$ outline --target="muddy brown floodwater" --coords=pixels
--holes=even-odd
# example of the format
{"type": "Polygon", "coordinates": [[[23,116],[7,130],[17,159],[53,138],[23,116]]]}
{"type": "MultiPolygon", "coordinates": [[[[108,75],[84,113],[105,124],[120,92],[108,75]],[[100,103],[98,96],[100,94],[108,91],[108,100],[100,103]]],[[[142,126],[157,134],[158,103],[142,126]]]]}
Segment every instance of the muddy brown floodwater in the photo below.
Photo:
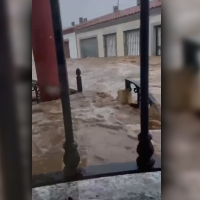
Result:
{"type": "MultiPolygon", "coordinates": [[[[74,94],[70,96],[72,113],[73,127],[76,142],[78,143],[78,148],[81,158],[80,166],[97,165],[114,162],[126,162],[135,160],[137,156],[136,148],[138,143],[137,136],[140,130],[140,118],[139,110],[134,109],[127,105],[122,105],[116,101],[117,93],[118,89],[124,89],[124,78],[131,78],[139,82],[140,71],[139,64],[139,58],[135,57],[127,58],[124,57],[120,58],[93,58],[70,60],[67,61],[70,88],[76,89],[76,78],[75,74],[76,68],[80,68],[82,72],[83,88],[83,93],[74,94]]],[[[65,140],[61,103],[60,100],[32,105],[32,174],[38,174],[63,170],[63,163],[62,158],[64,153],[62,148],[65,140]]],[[[150,83],[149,87],[151,92],[160,104],[161,102],[161,74],[160,57],[152,57],[150,60],[150,83]]],[[[153,137],[153,144],[155,148],[155,157],[161,157],[161,130],[151,130],[153,137]]]]}

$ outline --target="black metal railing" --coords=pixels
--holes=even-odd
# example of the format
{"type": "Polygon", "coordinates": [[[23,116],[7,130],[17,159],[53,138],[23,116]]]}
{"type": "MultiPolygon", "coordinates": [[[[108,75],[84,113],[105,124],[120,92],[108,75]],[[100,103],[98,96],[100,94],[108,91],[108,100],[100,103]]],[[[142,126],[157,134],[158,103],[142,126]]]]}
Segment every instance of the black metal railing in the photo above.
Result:
{"type": "Polygon", "coordinates": [[[40,101],[40,91],[38,85],[38,81],[32,79],[32,93],[34,93],[34,97],[32,94],[32,102],[34,102],[39,103],[40,101]]]}
{"type": "Polygon", "coordinates": [[[89,166],[83,169],[78,169],[80,158],[79,154],[77,150],[77,145],[74,139],[69,94],[69,89],[64,50],[63,45],[63,39],[59,5],[58,0],[50,0],[52,16],[54,34],[56,46],[56,51],[57,61],[61,91],[61,98],[65,131],[65,136],[66,140],[64,144],[64,151],[65,151],[63,159],[65,165],[64,172],[58,172],[33,176],[32,181],[32,187],[35,187],[71,181],[88,179],[102,177],[119,175],[137,173],[160,171],[161,169],[161,164],[160,160],[156,160],[152,157],[154,153],[154,149],[151,141],[152,137],[149,132],[149,112],[148,108],[149,102],[149,51],[148,53],[149,45],[149,0],[141,0],[141,9],[140,44],[140,57],[141,61],[140,84],[140,90],[141,100],[140,104],[141,114],[141,131],[138,137],[139,142],[137,149],[138,157],[136,161],[125,163],[114,163],[97,166],[89,166]]]}
{"type": "MultiPolygon", "coordinates": [[[[137,82],[133,80],[125,79],[125,89],[131,92],[132,90],[137,96],[137,101],[136,103],[131,105],[132,107],[136,108],[140,108],[141,98],[141,90],[140,83],[137,82]],[[134,85],[134,88],[131,87],[131,85],[134,85]]],[[[148,100],[149,107],[150,106],[154,105],[152,104],[157,104],[157,100],[153,97],[153,95],[149,93],[148,100]]]]}

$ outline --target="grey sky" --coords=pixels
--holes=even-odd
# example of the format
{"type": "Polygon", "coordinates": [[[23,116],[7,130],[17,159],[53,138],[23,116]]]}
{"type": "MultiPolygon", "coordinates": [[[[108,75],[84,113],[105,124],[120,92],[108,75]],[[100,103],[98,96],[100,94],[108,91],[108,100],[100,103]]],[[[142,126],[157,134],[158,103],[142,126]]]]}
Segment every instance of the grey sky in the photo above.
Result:
{"type": "MultiPolygon", "coordinates": [[[[74,21],[76,25],[79,21],[79,17],[87,18],[88,20],[107,14],[112,12],[113,10],[113,6],[117,4],[117,0],[59,0],[60,2],[61,15],[63,28],[65,28],[71,26],[71,22],[74,21]]],[[[136,0],[119,0],[119,9],[125,9],[136,5],[136,0]]]]}

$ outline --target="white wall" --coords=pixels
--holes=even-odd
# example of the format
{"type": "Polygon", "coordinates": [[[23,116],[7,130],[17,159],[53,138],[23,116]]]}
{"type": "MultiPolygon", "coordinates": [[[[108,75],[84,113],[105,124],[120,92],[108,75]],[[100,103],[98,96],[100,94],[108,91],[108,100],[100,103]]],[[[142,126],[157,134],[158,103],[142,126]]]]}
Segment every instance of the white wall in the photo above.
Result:
{"type": "MultiPolygon", "coordinates": [[[[114,33],[117,33],[117,56],[124,56],[124,31],[135,29],[138,29],[140,26],[140,20],[136,20],[134,21],[128,22],[121,24],[108,27],[92,31],[81,33],[76,34],[77,45],[78,53],[78,58],[82,57],[81,56],[80,49],[80,40],[92,37],[97,36],[98,41],[98,45],[99,57],[104,57],[104,46],[103,35],[114,33]]],[[[153,16],[150,16],[150,21],[149,38],[150,36],[149,43],[149,54],[151,55],[155,55],[155,36],[154,26],[157,25],[161,24],[161,14],[153,16]]]]}
{"type": "Polygon", "coordinates": [[[63,36],[64,41],[65,40],[68,40],[69,42],[70,56],[72,58],[78,58],[77,53],[76,37],[75,33],[69,33],[71,34],[67,34],[63,36]]]}
{"type": "Polygon", "coordinates": [[[32,79],[37,80],[36,70],[35,67],[35,63],[33,53],[32,51],[32,79]]]}

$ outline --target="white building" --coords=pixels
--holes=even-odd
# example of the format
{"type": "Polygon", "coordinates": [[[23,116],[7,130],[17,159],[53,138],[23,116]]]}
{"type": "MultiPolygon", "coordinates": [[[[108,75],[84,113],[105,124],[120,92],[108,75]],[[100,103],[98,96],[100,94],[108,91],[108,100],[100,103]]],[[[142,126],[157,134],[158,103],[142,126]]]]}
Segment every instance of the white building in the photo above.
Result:
{"type": "Polygon", "coordinates": [[[66,33],[63,35],[64,43],[64,47],[65,53],[67,58],[78,58],[78,54],[77,47],[76,38],[75,27],[70,27],[72,28],[69,28],[63,31],[66,33]]]}
{"type": "MultiPolygon", "coordinates": [[[[123,10],[116,10],[112,13],[95,19],[84,22],[80,24],[64,30],[63,33],[64,36],[66,57],[76,58],[95,57],[103,57],[120,56],[131,55],[135,56],[139,55],[140,51],[140,38],[139,34],[140,26],[140,6],[136,6],[123,10]]],[[[149,38],[149,52],[150,56],[157,55],[161,55],[161,1],[157,0],[150,1],[149,38]]]]}

